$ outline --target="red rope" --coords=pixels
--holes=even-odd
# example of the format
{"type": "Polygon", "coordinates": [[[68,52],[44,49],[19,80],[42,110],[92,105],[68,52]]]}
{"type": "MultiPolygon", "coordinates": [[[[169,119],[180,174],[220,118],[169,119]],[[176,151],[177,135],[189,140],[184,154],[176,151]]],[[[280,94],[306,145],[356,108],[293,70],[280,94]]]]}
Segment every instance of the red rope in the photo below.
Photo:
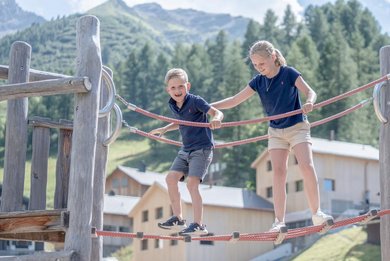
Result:
{"type": "MultiPolygon", "coordinates": [[[[315,127],[346,115],[366,105],[370,100],[365,100],[354,106],[348,109],[336,114],[318,121],[311,123],[311,127],[315,127]]],[[[236,146],[255,142],[268,139],[270,137],[267,135],[264,135],[251,138],[230,142],[216,144],[214,148],[223,148],[236,146]]],[[[126,124],[127,127],[130,128],[131,132],[135,133],[142,136],[156,140],[173,145],[181,147],[183,143],[151,134],[132,127],[130,127],[126,124]]]]}
{"type": "MultiPolygon", "coordinates": [[[[197,236],[191,237],[191,240],[206,241],[228,241],[232,240],[245,241],[275,241],[279,234],[278,232],[264,232],[260,233],[252,233],[240,234],[238,238],[233,238],[233,235],[226,235],[204,236],[197,236]]],[[[148,235],[142,235],[142,237],[138,237],[136,233],[131,233],[108,231],[101,231],[97,230],[96,233],[97,236],[115,237],[128,238],[153,239],[174,240],[185,240],[185,237],[181,236],[148,235]]],[[[368,218],[372,218],[381,217],[390,214],[390,209],[378,211],[376,216],[370,216],[369,213],[335,222],[330,229],[334,229],[340,227],[358,223],[362,222],[368,218]]],[[[326,225],[319,225],[317,226],[311,226],[293,229],[288,230],[285,239],[295,238],[320,232],[324,227],[326,225]]]]}
{"type": "MultiPolygon", "coordinates": [[[[179,120],[160,115],[147,111],[125,101],[121,96],[117,95],[117,98],[123,102],[128,108],[146,116],[152,118],[164,121],[181,125],[189,126],[202,127],[210,127],[210,123],[203,123],[188,121],[179,120]]],[[[376,80],[352,90],[339,95],[329,99],[313,105],[313,109],[317,109],[358,93],[376,85],[377,84],[387,80],[390,78],[390,75],[385,75],[376,80]]],[[[302,109],[300,109],[281,114],[261,118],[246,120],[230,122],[225,122],[221,124],[221,128],[248,124],[259,123],[267,121],[279,119],[295,115],[303,112],[302,109]]]]}

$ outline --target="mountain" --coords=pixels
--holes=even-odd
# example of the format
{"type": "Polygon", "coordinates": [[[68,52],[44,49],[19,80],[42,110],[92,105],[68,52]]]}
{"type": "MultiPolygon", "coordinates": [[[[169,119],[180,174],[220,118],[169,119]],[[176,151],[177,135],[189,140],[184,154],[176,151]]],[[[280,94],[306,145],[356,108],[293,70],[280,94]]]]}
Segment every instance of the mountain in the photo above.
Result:
{"type": "Polygon", "coordinates": [[[42,23],[46,21],[43,17],[37,15],[31,12],[27,12],[21,9],[15,1],[16,0],[0,0],[0,37],[15,32],[15,31],[24,29],[30,26],[34,23],[42,23]]]}
{"type": "MultiPolygon", "coordinates": [[[[165,10],[158,4],[143,4],[132,7],[127,6],[123,0],[110,0],[86,12],[98,17],[100,21],[101,43],[103,62],[110,65],[116,64],[126,57],[132,49],[143,47],[147,42],[155,49],[164,52],[171,52],[176,43],[202,43],[206,40],[216,36],[220,30],[225,30],[229,39],[243,39],[249,19],[241,17],[234,17],[224,14],[213,14],[187,9],[165,10]]],[[[62,70],[57,73],[65,73],[74,68],[76,32],[76,23],[81,14],[76,14],[66,17],[58,18],[42,24],[34,24],[30,27],[13,35],[6,36],[0,39],[0,64],[7,64],[10,45],[17,40],[27,41],[32,47],[32,67],[42,70],[62,70]]]]}

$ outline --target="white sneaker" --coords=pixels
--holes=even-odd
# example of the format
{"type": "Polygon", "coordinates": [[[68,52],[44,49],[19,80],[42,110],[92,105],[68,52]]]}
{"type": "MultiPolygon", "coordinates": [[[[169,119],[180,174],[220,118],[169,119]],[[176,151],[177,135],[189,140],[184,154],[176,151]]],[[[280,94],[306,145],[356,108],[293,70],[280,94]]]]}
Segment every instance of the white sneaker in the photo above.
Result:
{"type": "Polygon", "coordinates": [[[287,230],[287,228],[284,222],[279,221],[276,217],[275,219],[275,221],[272,225],[271,230],[270,228],[269,232],[286,232],[287,230]]]}
{"type": "Polygon", "coordinates": [[[324,213],[320,210],[318,210],[312,217],[312,221],[314,226],[317,226],[325,223],[329,220],[332,220],[333,222],[333,217],[324,213]]]}

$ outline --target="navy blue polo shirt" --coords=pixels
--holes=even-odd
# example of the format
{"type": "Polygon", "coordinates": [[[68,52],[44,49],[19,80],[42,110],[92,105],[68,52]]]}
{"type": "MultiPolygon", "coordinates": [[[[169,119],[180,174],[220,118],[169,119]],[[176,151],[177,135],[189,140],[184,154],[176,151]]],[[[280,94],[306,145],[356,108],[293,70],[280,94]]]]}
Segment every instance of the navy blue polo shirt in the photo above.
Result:
{"type": "MultiPolygon", "coordinates": [[[[169,106],[175,118],[181,120],[207,123],[208,121],[207,113],[211,107],[202,97],[188,93],[187,93],[183,104],[181,108],[177,106],[175,101],[171,98],[169,101],[169,106]]],[[[179,128],[182,137],[183,147],[183,151],[191,151],[206,148],[210,148],[214,146],[213,138],[212,133],[210,128],[197,127],[180,125],[179,128]]]]}
{"type": "MultiPolygon", "coordinates": [[[[254,77],[248,84],[252,89],[258,93],[265,112],[269,116],[277,115],[299,109],[301,109],[301,104],[298,90],[295,85],[297,78],[301,75],[297,70],[292,67],[286,66],[282,66],[277,75],[270,79],[263,75],[259,74],[254,77]]],[[[270,121],[269,126],[275,128],[287,128],[305,120],[305,116],[301,113],[289,117],[270,121]]]]}

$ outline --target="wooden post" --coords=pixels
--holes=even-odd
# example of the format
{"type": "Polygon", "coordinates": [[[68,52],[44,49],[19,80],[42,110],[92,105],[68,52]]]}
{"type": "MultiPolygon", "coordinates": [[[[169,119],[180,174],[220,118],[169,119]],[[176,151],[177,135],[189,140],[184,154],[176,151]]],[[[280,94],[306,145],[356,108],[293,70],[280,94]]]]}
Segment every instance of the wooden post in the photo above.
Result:
{"type": "MultiPolygon", "coordinates": [[[[36,126],[32,123],[33,128],[32,141],[31,184],[29,210],[42,210],[46,209],[46,193],[47,187],[48,165],[48,161],[50,145],[50,129],[46,127],[36,126]]],[[[36,119],[43,119],[40,117],[33,117],[36,119]]]]}
{"type": "MultiPolygon", "coordinates": [[[[56,166],[56,183],[54,201],[54,208],[57,209],[67,208],[68,193],[69,185],[70,162],[71,156],[71,142],[73,129],[61,128],[59,130],[58,145],[58,152],[56,166]]],[[[72,121],[60,120],[60,124],[71,125],[72,121]]]]}
{"type": "MultiPolygon", "coordinates": [[[[109,115],[104,117],[99,118],[98,125],[96,152],[95,164],[94,181],[93,206],[92,219],[92,226],[99,230],[103,230],[103,221],[104,199],[105,186],[106,168],[108,151],[108,147],[103,144],[105,140],[109,137],[109,115]]],[[[101,261],[103,257],[103,237],[97,237],[92,239],[92,243],[91,260],[101,261]]],[[[102,85],[100,99],[101,108],[106,104],[108,97],[108,93],[106,84],[105,80],[101,82],[102,85]]],[[[112,76],[112,70],[105,66],[105,70],[112,76]]]]}
{"type": "Polygon", "coordinates": [[[77,43],[76,76],[88,76],[92,86],[91,91],[87,94],[75,94],[74,127],[73,131],[71,160],[70,177],[68,200],[68,210],[70,213],[70,224],[65,239],[65,251],[76,250],[79,261],[90,261],[91,251],[91,225],[93,190],[93,181],[95,162],[97,131],[100,91],[100,86],[102,66],[100,44],[100,23],[96,16],[87,15],[80,18],[77,23],[77,43]]]}
{"type": "MultiPolygon", "coordinates": [[[[381,204],[381,209],[390,209],[390,124],[388,123],[386,124],[382,124],[380,128],[380,138],[379,142],[380,146],[380,182],[381,204]]],[[[381,217],[380,226],[381,252],[382,260],[390,260],[390,215],[385,215],[381,217]]],[[[390,46],[385,46],[380,49],[380,68],[382,76],[390,73],[390,46]]],[[[390,91],[389,80],[384,87],[385,98],[384,107],[384,113],[385,117],[389,118],[390,114],[390,91]]]]}
{"type": "MultiPolygon", "coordinates": [[[[4,212],[14,211],[23,209],[23,203],[22,205],[25,173],[25,167],[27,144],[27,122],[28,98],[19,98],[21,99],[9,100],[7,103],[7,117],[6,132],[5,149],[4,172],[1,205],[1,211],[4,212]]],[[[13,43],[11,47],[8,80],[9,84],[25,82],[28,81],[31,56],[31,46],[24,42],[17,41],[13,43]]]]}

